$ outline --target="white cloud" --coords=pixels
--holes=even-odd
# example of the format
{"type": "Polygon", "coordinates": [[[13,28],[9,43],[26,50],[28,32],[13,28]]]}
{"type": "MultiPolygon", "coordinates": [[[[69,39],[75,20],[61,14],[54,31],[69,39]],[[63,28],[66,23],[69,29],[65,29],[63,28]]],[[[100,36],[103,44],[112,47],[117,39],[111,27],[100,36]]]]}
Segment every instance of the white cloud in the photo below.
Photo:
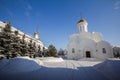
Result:
{"type": "Polygon", "coordinates": [[[4,9],[6,12],[10,17],[14,17],[15,15],[9,8],[5,7],[4,8],[4,9]]]}
{"type": "Polygon", "coordinates": [[[28,18],[30,16],[30,12],[28,11],[26,11],[25,14],[28,18]]]}
{"type": "Polygon", "coordinates": [[[120,1],[116,1],[118,2],[115,2],[114,7],[115,11],[116,10],[120,9],[120,1]]]}
{"type": "Polygon", "coordinates": [[[31,5],[27,3],[27,8],[28,10],[32,10],[32,6],[31,5]]]}
{"type": "Polygon", "coordinates": [[[29,17],[33,8],[32,6],[28,1],[24,0],[20,0],[20,2],[22,6],[24,11],[24,15],[28,17],[29,17]]]}
{"type": "Polygon", "coordinates": [[[120,1],[118,1],[113,5],[117,6],[120,5],[120,1]]]}
{"type": "Polygon", "coordinates": [[[118,6],[114,7],[115,10],[118,10],[120,7],[118,6]]]}

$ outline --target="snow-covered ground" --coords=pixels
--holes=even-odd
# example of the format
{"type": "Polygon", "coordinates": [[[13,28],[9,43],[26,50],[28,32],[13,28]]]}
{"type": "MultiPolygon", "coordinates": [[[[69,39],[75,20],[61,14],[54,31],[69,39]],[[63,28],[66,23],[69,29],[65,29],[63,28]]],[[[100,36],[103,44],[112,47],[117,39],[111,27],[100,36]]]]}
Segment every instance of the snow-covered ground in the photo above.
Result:
{"type": "Polygon", "coordinates": [[[0,80],[120,80],[120,60],[118,59],[110,59],[103,61],[98,60],[94,59],[88,59],[74,60],[64,60],[61,58],[45,57],[47,58],[37,58],[33,59],[26,57],[18,57],[20,58],[16,58],[8,60],[6,59],[0,60],[0,80]]]}

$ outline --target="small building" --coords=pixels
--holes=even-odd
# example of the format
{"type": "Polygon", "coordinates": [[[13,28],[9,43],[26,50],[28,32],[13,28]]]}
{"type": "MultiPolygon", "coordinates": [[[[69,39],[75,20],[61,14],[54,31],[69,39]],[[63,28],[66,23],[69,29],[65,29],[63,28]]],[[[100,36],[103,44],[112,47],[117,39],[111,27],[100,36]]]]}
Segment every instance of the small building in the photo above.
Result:
{"type": "Polygon", "coordinates": [[[70,59],[75,59],[90,58],[105,59],[113,57],[113,53],[112,46],[109,44],[111,43],[109,43],[103,39],[102,35],[98,32],[88,32],[88,24],[86,20],[84,19],[80,19],[82,20],[79,20],[77,24],[78,28],[78,33],[74,34],[73,33],[70,37],[69,44],[67,46],[67,58],[70,59]]]}
{"type": "Polygon", "coordinates": [[[120,47],[119,46],[115,46],[114,45],[113,50],[114,57],[118,58],[119,57],[120,59],[120,47]]]}

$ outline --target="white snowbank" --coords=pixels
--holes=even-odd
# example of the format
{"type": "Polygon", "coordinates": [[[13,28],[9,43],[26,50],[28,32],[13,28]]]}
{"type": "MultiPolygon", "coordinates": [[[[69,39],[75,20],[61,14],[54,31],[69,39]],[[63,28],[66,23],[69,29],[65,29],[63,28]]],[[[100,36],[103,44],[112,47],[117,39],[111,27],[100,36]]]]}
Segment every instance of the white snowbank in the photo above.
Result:
{"type": "Polygon", "coordinates": [[[51,57],[44,57],[40,58],[41,61],[46,62],[61,62],[65,61],[61,58],[51,57]]]}
{"type": "Polygon", "coordinates": [[[85,61],[79,60],[80,61],[72,60],[65,60],[58,58],[49,57],[45,58],[37,58],[33,59],[26,57],[21,57],[23,58],[19,58],[9,59],[11,60],[4,59],[0,61],[0,80],[120,80],[120,60],[118,59],[109,59],[105,61],[91,61],[83,60],[85,61]],[[40,64],[38,64],[34,61],[41,61],[42,59],[43,63],[45,61],[44,65],[41,68],[40,64]]]}
{"type": "Polygon", "coordinates": [[[34,58],[34,59],[27,56],[23,56],[25,57],[16,57],[19,58],[26,59],[35,61],[37,64],[42,65],[43,65],[43,62],[38,58],[34,58]]]}
{"type": "Polygon", "coordinates": [[[34,59],[33,59],[36,63],[40,65],[44,65],[42,61],[40,59],[36,58],[34,59]]]}
{"type": "Polygon", "coordinates": [[[15,57],[17,58],[26,59],[31,60],[31,58],[27,56],[22,56],[24,57],[15,57]]]}
{"type": "Polygon", "coordinates": [[[9,60],[5,58],[1,60],[0,61],[0,69],[5,66],[8,62],[9,60]]]}
{"type": "Polygon", "coordinates": [[[95,69],[105,75],[108,79],[113,80],[120,80],[120,59],[109,59],[107,60],[102,63],[95,65],[94,68],[97,68],[95,69]]]}
{"type": "Polygon", "coordinates": [[[35,61],[27,57],[18,57],[20,58],[15,58],[11,59],[7,60],[9,59],[4,59],[0,61],[0,65],[2,65],[2,67],[0,67],[0,71],[2,72],[13,73],[26,72],[33,71],[41,68],[41,65],[36,63],[35,61]]]}
{"type": "Polygon", "coordinates": [[[95,58],[83,58],[78,60],[80,64],[84,67],[86,67],[93,66],[102,62],[104,62],[100,60],[95,58]]]}
{"type": "Polygon", "coordinates": [[[83,61],[102,61],[96,58],[83,58],[78,60],[83,61]]]}
{"type": "Polygon", "coordinates": [[[80,64],[84,67],[88,67],[93,66],[97,64],[102,63],[102,61],[79,61],[80,64]]]}

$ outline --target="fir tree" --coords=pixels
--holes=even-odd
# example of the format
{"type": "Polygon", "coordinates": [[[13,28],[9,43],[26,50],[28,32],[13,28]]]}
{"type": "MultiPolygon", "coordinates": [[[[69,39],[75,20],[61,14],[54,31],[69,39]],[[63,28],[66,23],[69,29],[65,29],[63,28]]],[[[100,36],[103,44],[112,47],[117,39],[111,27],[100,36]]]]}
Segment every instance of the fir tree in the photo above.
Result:
{"type": "Polygon", "coordinates": [[[55,46],[51,45],[49,45],[48,50],[47,54],[48,52],[48,56],[52,56],[56,57],[57,52],[57,48],[56,50],[55,46]]]}

